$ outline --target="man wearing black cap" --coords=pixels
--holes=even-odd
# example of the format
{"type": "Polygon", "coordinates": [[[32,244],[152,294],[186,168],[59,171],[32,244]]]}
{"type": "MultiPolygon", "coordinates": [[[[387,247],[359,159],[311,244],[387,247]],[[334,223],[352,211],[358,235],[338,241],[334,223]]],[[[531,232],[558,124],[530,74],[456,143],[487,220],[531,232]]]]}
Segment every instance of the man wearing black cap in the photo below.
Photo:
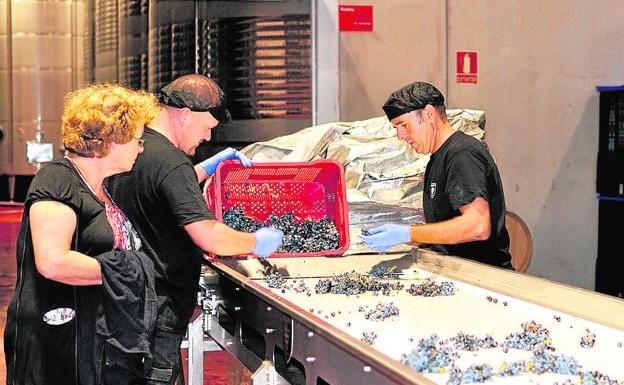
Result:
{"type": "Polygon", "coordinates": [[[211,139],[211,130],[222,121],[229,121],[229,114],[224,105],[224,96],[217,84],[205,76],[194,74],[180,77],[163,88],[159,94],[162,109],[153,121],[144,129],[144,151],[137,160],[132,171],[109,179],[106,188],[135,227],[141,239],[144,251],[154,262],[158,303],[158,311],[152,349],[153,356],[152,369],[142,384],[173,384],[179,372],[179,347],[194,309],[200,274],[203,251],[221,255],[252,253],[264,258],[280,247],[283,232],[271,227],[261,229],[251,234],[236,231],[215,220],[203,200],[198,181],[212,175],[220,161],[227,159],[240,159],[245,166],[250,164],[248,159],[233,149],[228,149],[201,163],[194,168],[188,156],[193,154],[200,143],[211,139]]]}
{"type": "Polygon", "coordinates": [[[392,93],[382,108],[397,131],[399,139],[406,141],[417,153],[432,154],[424,175],[423,208],[427,224],[416,226],[388,224],[369,230],[369,235],[361,236],[362,241],[369,247],[378,251],[386,251],[393,246],[403,243],[431,244],[437,251],[474,260],[501,267],[511,268],[509,249],[509,238],[505,225],[505,204],[501,179],[497,167],[488,151],[480,141],[452,128],[447,119],[444,98],[440,91],[430,84],[416,81],[392,93]]]}

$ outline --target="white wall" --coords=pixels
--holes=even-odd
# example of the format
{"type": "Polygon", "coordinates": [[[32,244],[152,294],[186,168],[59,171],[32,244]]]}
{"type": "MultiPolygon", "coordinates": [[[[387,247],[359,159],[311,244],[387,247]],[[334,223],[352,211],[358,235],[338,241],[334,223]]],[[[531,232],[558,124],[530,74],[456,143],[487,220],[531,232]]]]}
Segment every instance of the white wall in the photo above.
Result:
{"type": "Polygon", "coordinates": [[[446,49],[445,34],[445,6],[443,1],[413,0],[372,0],[364,2],[341,2],[341,4],[374,5],[374,32],[340,32],[339,90],[340,114],[341,120],[352,121],[383,115],[381,107],[390,93],[418,77],[436,84],[444,84],[445,78],[446,49]]]}
{"type": "Polygon", "coordinates": [[[595,86],[601,84],[624,84],[624,1],[614,0],[597,2],[582,0],[529,1],[465,0],[449,0],[445,2],[401,1],[384,2],[375,8],[375,34],[354,36],[341,35],[341,51],[340,80],[341,119],[349,120],[379,115],[379,106],[391,91],[413,80],[430,81],[446,91],[449,107],[476,108],[487,112],[487,141],[498,164],[503,180],[508,208],[518,213],[527,223],[533,235],[534,251],[529,273],[581,287],[593,288],[597,240],[597,205],[595,190],[598,120],[598,99],[595,86]],[[477,85],[459,85],[455,83],[455,54],[456,50],[477,50],[479,55],[479,80],[477,85]],[[423,37],[434,41],[419,45],[423,37]],[[446,53],[435,51],[441,45],[446,53]],[[392,59],[398,51],[400,60],[392,59]],[[374,64],[366,60],[375,56],[374,64]]]}

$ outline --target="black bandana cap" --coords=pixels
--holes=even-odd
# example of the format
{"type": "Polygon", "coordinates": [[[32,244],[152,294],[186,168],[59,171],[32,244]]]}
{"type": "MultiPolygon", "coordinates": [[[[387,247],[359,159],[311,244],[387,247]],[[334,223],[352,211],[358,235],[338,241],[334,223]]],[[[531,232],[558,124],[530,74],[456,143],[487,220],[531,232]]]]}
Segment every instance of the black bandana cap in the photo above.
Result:
{"type": "Polygon", "coordinates": [[[439,106],[444,106],[444,97],[440,91],[431,84],[424,82],[415,82],[401,88],[391,94],[382,107],[390,122],[397,117],[406,113],[424,108],[426,105],[439,106]]]}
{"type": "MultiPolygon", "coordinates": [[[[218,89],[218,100],[211,102],[205,93],[200,88],[208,86],[202,82],[188,82],[181,85],[174,80],[162,88],[156,95],[160,103],[175,108],[188,108],[192,111],[197,112],[210,112],[213,117],[221,123],[228,123],[232,121],[230,112],[226,109],[225,96],[222,90],[214,83],[211,84],[218,89]]],[[[189,75],[192,76],[201,76],[199,75],[189,75]]]]}

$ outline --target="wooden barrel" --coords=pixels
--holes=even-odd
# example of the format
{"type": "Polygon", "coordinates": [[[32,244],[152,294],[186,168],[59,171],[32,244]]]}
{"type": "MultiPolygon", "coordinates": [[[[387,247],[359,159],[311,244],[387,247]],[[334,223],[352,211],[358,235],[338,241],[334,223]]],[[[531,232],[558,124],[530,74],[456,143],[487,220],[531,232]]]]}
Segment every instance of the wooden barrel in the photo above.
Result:
{"type": "Polygon", "coordinates": [[[529,266],[532,256],[532,239],[530,231],[525,222],[515,213],[507,210],[505,219],[506,223],[506,227],[510,238],[510,251],[512,258],[512,264],[515,270],[519,272],[525,272],[529,266]]]}

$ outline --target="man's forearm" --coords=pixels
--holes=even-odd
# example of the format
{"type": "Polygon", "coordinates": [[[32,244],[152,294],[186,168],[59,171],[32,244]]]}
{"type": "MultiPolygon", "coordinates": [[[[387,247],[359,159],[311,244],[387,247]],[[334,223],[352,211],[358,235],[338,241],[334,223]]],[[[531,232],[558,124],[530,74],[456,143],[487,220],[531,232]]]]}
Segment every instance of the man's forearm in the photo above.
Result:
{"type": "Polygon", "coordinates": [[[489,238],[489,231],[484,230],[482,225],[465,219],[461,216],[445,221],[436,223],[420,225],[414,225],[410,227],[410,238],[412,243],[450,244],[455,244],[483,240],[489,238]]]}
{"type": "Polygon", "coordinates": [[[198,182],[198,183],[202,183],[205,180],[209,178],[209,176],[203,169],[200,164],[196,164],[194,167],[195,172],[197,176],[198,182]]]}
{"type": "Polygon", "coordinates": [[[256,244],[256,237],[252,234],[234,230],[222,223],[219,222],[214,225],[213,233],[215,238],[220,240],[215,248],[216,250],[214,253],[218,255],[235,255],[248,253],[252,252],[256,244]]]}
{"type": "Polygon", "coordinates": [[[491,233],[490,212],[488,203],[484,198],[478,197],[470,203],[459,208],[461,214],[458,216],[446,221],[418,226],[411,226],[410,231],[410,238],[412,243],[454,244],[485,240],[489,238],[491,233]]]}
{"type": "Polygon", "coordinates": [[[252,252],[256,243],[256,239],[253,234],[237,231],[232,229],[220,222],[213,220],[205,220],[186,225],[185,229],[197,246],[208,252],[223,256],[244,254],[252,252]]]}

